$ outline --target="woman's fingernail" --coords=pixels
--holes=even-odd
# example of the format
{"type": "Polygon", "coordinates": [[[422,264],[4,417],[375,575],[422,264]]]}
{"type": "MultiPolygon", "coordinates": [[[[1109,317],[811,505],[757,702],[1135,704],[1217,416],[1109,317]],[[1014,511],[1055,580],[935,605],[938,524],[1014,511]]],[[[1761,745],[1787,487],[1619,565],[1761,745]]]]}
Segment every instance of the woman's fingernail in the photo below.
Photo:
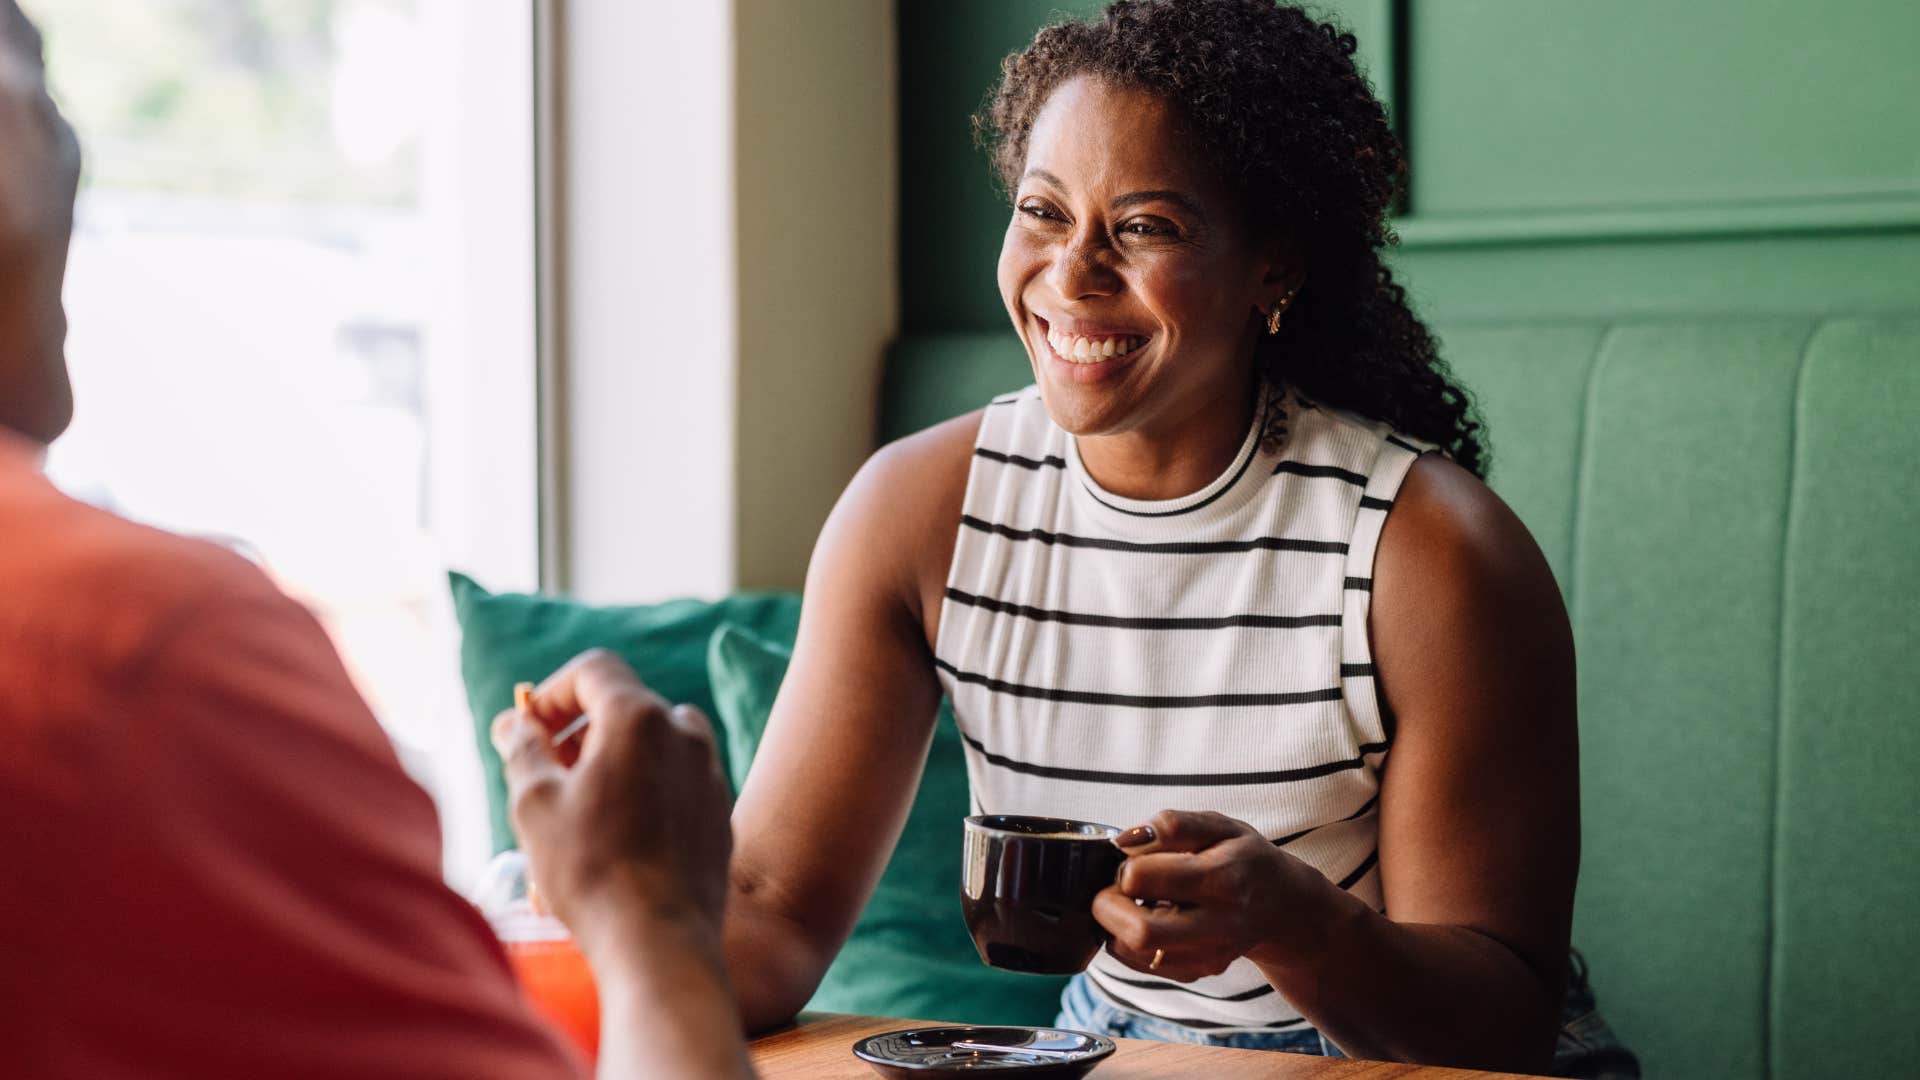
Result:
{"type": "Polygon", "coordinates": [[[1150,825],[1140,825],[1124,831],[1113,841],[1122,848],[1140,846],[1153,842],[1156,836],[1155,832],[1150,825]]]}

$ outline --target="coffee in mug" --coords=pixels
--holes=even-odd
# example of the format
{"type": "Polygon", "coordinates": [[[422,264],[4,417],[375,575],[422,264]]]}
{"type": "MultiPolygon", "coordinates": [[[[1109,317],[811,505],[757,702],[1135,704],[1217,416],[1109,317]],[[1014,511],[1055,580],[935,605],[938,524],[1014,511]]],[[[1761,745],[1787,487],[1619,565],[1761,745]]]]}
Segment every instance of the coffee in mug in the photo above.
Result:
{"type": "Polygon", "coordinates": [[[1112,843],[1121,830],[1107,825],[1056,818],[1009,815],[981,815],[965,818],[962,897],[965,920],[983,962],[1000,969],[1037,974],[1071,974],[1083,971],[1108,937],[1091,912],[1094,896],[1113,882],[1126,855],[1112,843]]]}

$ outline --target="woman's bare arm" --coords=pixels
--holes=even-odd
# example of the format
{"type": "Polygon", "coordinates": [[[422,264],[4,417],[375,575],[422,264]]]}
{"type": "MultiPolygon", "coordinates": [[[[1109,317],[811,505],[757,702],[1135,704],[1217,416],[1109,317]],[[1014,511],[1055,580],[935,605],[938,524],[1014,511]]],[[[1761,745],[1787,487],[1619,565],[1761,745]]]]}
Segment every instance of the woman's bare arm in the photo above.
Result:
{"type": "Polygon", "coordinates": [[[806,1002],[849,933],[892,852],[914,798],[931,740],[940,694],[928,647],[959,517],[978,414],[913,435],[878,452],[849,485],[815,545],[795,652],[752,770],[733,812],[735,843],[725,936],[726,955],[747,1028],[757,1031],[786,1022],[806,1002]]]}
{"type": "Polygon", "coordinates": [[[1398,725],[1382,779],[1379,849],[1386,918],[1354,902],[1333,914],[1319,958],[1281,976],[1282,989],[1344,1050],[1362,1056],[1540,1071],[1551,1061],[1580,850],[1574,657],[1570,627],[1550,570],[1523,525],[1482,482],[1446,460],[1423,457],[1408,478],[1385,527],[1375,568],[1371,631],[1380,687],[1398,725]]]}

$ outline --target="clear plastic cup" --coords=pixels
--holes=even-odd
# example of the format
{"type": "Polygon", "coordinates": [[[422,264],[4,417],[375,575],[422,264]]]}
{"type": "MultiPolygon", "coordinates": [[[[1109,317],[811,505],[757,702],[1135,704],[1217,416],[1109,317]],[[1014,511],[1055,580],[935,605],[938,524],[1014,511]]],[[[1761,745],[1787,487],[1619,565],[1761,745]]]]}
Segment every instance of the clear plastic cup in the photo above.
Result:
{"type": "Polygon", "coordinates": [[[590,1063],[596,1060],[599,1038],[599,1007],[592,973],[564,924],[541,906],[528,874],[525,854],[514,849],[497,854],[487,868],[474,900],[501,941],[520,982],[532,1005],[580,1048],[590,1063]]]}

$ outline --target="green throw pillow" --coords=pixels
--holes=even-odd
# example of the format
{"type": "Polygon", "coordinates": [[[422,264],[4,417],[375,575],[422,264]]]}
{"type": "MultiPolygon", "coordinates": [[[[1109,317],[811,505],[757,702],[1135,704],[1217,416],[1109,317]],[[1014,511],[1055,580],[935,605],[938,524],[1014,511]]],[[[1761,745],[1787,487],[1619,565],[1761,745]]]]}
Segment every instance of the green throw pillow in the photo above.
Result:
{"type": "MultiPolygon", "coordinates": [[[[968,782],[961,740],[949,707],[943,703],[920,788],[897,847],[860,920],[808,1006],[810,1010],[984,1024],[1050,1024],[1056,1016],[1065,978],[1015,974],[987,967],[980,960],[962,920],[959,897],[962,821],[969,808],[968,782]]],[[[709,654],[710,675],[735,790],[744,783],[791,656],[789,634],[773,642],[734,625],[722,625],[712,636],[709,654]]]]}
{"type": "MultiPolygon", "coordinates": [[[[515,846],[507,812],[503,771],[488,737],[493,717],[512,705],[512,687],[520,681],[539,682],[587,648],[606,647],[624,658],[648,685],[673,702],[697,705],[719,723],[708,679],[707,649],[710,636],[723,623],[742,625],[776,640],[791,640],[797,628],[799,599],[795,593],[739,593],[718,602],[678,600],[647,606],[592,606],[559,597],[490,593],[462,573],[448,575],[456,612],[462,631],[461,666],[486,781],[495,851],[515,846]]],[[[724,757],[728,740],[718,740],[724,757]]]]}

